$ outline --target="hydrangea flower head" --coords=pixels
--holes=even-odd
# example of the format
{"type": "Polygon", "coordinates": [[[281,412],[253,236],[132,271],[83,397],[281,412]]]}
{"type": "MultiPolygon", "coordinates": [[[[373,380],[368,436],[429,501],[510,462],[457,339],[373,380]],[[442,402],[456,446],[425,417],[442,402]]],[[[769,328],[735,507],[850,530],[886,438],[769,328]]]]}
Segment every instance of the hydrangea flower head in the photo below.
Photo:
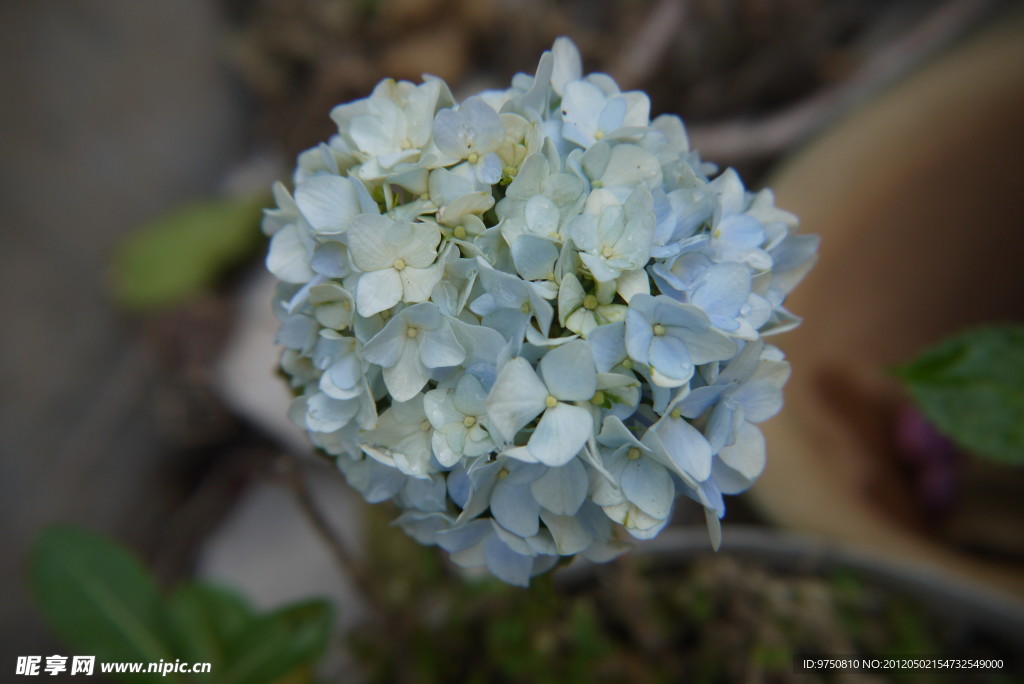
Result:
{"type": "Polygon", "coordinates": [[[508,90],[483,92],[458,103],[442,80],[427,76],[422,84],[384,80],[367,99],[334,108],[337,135],[299,156],[292,194],[279,183],[262,227],[272,237],[266,266],[280,280],[273,303],[281,322],[282,366],[296,394],[290,414],[370,502],[393,500],[404,512],[396,522],[421,543],[440,545],[460,566],[485,568],[504,581],[522,585],[566,555],[606,561],[628,548],[627,540],[652,538],[667,524],[680,494],[703,506],[714,546],[719,544],[724,495],[745,491],[764,469],[765,445],[757,424],[778,412],[789,367],[780,351],[763,340],[798,324],[783,301],[816,259],[817,237],[796,234],[797,218],[774,207],[771,191],[749,192],[732,169],[720,173],[690,149],[684,126],[676,116],[650,117],[650,100],[641,92],[622,92],[607,74],[582,75],[580,55],[570,40],[560,37],[532,75],[517,75],[508,90]]]}

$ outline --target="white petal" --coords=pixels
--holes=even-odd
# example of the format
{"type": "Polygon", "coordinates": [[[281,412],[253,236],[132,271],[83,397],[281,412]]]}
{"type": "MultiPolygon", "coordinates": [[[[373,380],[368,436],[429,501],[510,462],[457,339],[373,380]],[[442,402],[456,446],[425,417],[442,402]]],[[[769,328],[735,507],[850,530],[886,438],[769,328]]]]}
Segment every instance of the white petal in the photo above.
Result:
{"type": "Polygon", "coordinates": [[[387,217],[362,214],[354,220],[347,234],[350,253],[355,266],[361,271],[366,272],[390,268],[399,257],[398,248],[400,247],[386,237],[393,234],[398,224],[387,217]]]}
{"type": "Polygon", "coordinates": [[[425,302],[430,296],[434,288],[442,279],[444,272],[444,264],[439,261],[427,268],[419,268],[407,267],[398,273],[402,284],[402,300],[408,303],[418,303],[425,302]]]}
{"type": "MultiPolygon", "coordinates": [[[[434,262],[437,256],[436,248],[441,239],[441,233],[435,225],[424,223],[395,222],[386,238],[398,245],[398,251],[406,265],[419,269],[425,268],[434,262]]],[[[378,234],[377,239],[382,239],[378,234]]]]}
{"type": "Polygon", "coordinates": [[[330,175],[320,175],[304,179],[297,187],[295,193],[295,202],[305,218],[316,231],[323,234],[337,234],[345,231],[355,216],[360,213],[359,200],[352,181],[347,178],[330,175]]]}
{"type": "Polygon", "coordinates": [[[390,268],[362,274],[359,278],[356,289],[356,296],[357,310],[360,316],[369,317],[393,307],[401,300],[403,289],[402,282],[398,272],[390,268]]]}
{"type": "Polygon", "coordinates": [[[556,39],[552,48],[553,60],[553,66],[551,78],[552,89],[558,94],[562,96],[566,83],[582,78],[582,63],[579,51],[571,40],[563,36],[556,39]]]}
{"type": "Polygon", "coordinates": [[[300,236],[300,228],[295,224],[290,224],[278,231],[271,239],[266,264],[269,271],[280,280],[291,283],[305,283],[312,279],[315,275],[310,265],[310,255],[300,236]]]}
{"type": "Polygon", "coordinates": [[[543,195],[535,195],[526,202],[524,216],[526,225],[530,232],[536,235],[547,237],[557,235],[560,218],[559,211],[552,201],[543,195]]]}

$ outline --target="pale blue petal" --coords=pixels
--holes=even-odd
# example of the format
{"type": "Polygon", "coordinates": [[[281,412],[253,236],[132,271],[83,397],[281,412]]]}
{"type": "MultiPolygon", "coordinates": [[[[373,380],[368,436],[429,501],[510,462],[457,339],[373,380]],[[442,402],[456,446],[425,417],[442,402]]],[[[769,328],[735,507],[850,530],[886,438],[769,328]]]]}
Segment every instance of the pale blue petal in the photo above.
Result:
{"type": "Polygon", "coordinates": [[[678,328],[670,330],[670,333],[683,341],[690,355],[693,364],[698,365],[729,359],[735,354],[736,344],[731,338],[716,330],[709,328],[701,332],[697,332],[683,328],[678,328]]]}
{"type": "Polygon", "coordinates": [[[593,328],[587,335],[586,340],[590,347],[597,371],[601,373],[609,372],[626,358],[625,335],[626,329],[625,322],[620,321],[613,323],[593,328]]]}
{"type": "Polygon", "coordinates": [[[345,247],[340,242],[328,241],[318,246],[314,251],[310,264],[313,270],[318,274],[333,278],[343,278],[349,275],[350,271],[345,247]]]}
{"type": "Polygon", "coordinates": [[[448,473],[447,480],[447,487],[449,496],[456,506],[461,509],[465,507],[469,496],[471,482],[464,468],[457,466],[448,473]]]}
{"type": "Polygon", "coordinates": [[[501,160],[497,155],[492,152],[487,154],[477,162],[474,168],[477,179],[483,184],[490,185],[497,183],[501,179],[502,169],[501,160]]]}
{"type": "Polygon", "coordinates": [[[363,355],[365,359],[384,368],[390,367],[396,364],[409,340],[406,334],[406,325],[400,317],[395,317],[365,344],[363,348],[363,355]]]}
{"type": "Polygon", "coordinates": [[[557,246],[550,240],[534,235],[527,234],[519,237],[511,247],[511,254],[517,270],[524,279],[531,280],[546,279],[552,275],[554,268],[554,264],[559,254],[557,246]]]}
{"type": "MultiPolygon", "coordinates": [[[[642,364],[648,364],[650,346],[654,337],[652,324],[642,313],[634,308],[632,305],[627,309],[625,321],[625,347],[630,357],[642,364]]],[[[642,296],[638,295],[634,301],[642,296]]]]}
{"type": "Polygon", "coordinates": [[[441,512],[446,511],[446,491],[445,480],[442,476],[435,474],[427,478],[409,478],[402,491],[403,505],[407,508],[412,508],[426,513],[441,512]]]}
{"type": "Polygon", "coordinates": [[[674,406],[680,410],[682,415],[692,419],[698,417],[712,405],[719,400],[723,392],[727,389],[726,385],[717,384],[698,388],[693,390],[684,398],[674,406]]]}
{"type": "Polygon", "coordinates": [[[620,96],[609,99],[601,111],[597,125],[598,130],[606,134],[614,131],[621,127],[626,114],[627,106],[627,100],[623,97],[620,96]]]}
{"type": "Polygon", "coordinates": [[[456,553],[473,547],[482,542],[484,538],[494,533],[491,520],[481,519],[437,533],[437,544],[450,553],[456,553]]]}
{"type": "Polygon", "coordinates": [[[389,392],[396,401],[405,402],[415,397],[427,382],[429,378],[429,373],[420,360],[416,344],[406,344],[399,359],[394,365],[383,370],[383,377],[389,392]]]}
{"type": "Polygon", "coordinates": [[[688,422],[682,419],[664,418],[652,430],[660,439],[664,454],[668,459],[669,464],[682,476],[698,483],[707,479],[710,475],[712,456],[710,445],[703,435],[688,422]]]}
{"type": "Polygon", "coordinates": [[[765,235],[763,224],[755,218],[745,214],[727,216],[717,225],[713,234],[719,239],[737,247],[754,248],[760,247],[764,240],[765,235]]]}
{"type": "Polygon", "coordinates": [[[727,399],[718,403],[711,413],[705,431],[712,453],[718,453],[723,447],[734,439],[734,419],[736,415],[736,403],[727,399]]]}
{"type": "Polygon", "coordinates": [[[507,441],[511,441],[518,432],[544,409],[548,390],[536,373],[530,363],[520,356],[511,360],[502,367],[490,392],[486,403],[489,425],[497,430],[498,434],[507,441]]]}
{"type": "Polygon", "coordinates": [[[593,432],[593,422],[589,411],[580,407],[560,403],[553,408],[547,409],[527,445],[530,452],[539,462],[552,467],[564,465],[576,456],[593,432]]]}
{"type": "Polygon", "coordinates": [[[450,529],[452,522],[450,518],[439,512],[426,513],[416,512],[405,512],[395,520],[394,524],[402,528],[402,530],[422,545],[436,545],[437,534],[444,530],[450,529]]]}
{"type": "Polygon", "coordinates": [[[531,488],[529,484],[508,483],[507,479],[496,483],[491,495],[490,506],[492,517],[507,530],[524,538],[535,535],[539,529],[539,517],[540,507],[531,494],[531,488]]]}
{"type": "Polygon", "coordinates": [[[749,423],[744,422],[740,426],[733,444],[721,450],[716,460],[733,470],[745,482],[741,489],[730,491],[720,484],[723,493],[734,493],[746,489],[763,471],[765,464],[765,440],[759,429],[749,423]]]}
{"type": "Polygon", "coordinates": [[[334,432],[346,426],[357,413],[359,406],[358,402],[354,400],[339,400],[333,399],[321,393],[317,393],[307,400],[307,410],[305,418],[306,426],[310,431],[327,433],[334,432]]]}
{"type": "Polygon", "coordinates": [[[600,434],[596,440],[602,445],[616,449],[625,445],[640,448],[646,451],[647,447],[641,444],[632,431],[624,425],[621,419],[615,416],[606,416],[603,421],[600,434]]]}
{"type": "Polygon", "coordinates": [[[627,499],[648,515],[657,519],[665,519],[669,515],[675,495],[675,489],[669,472],[661,465],[649,458],[641,456],[635,459],[628,459],[621,475],[620,486],[627,499]]]}
{"type": "Polygon", "coordinates": [[[466,352],[466,365],[476,362],[494,365],[496,363],[498,353],[506,345],[506,341],[499,332],[491,328],[479,325],[471,325],[457,319],[451,318],[449,323],[459,343],[466,352]]]}
{"type": "Polygon", "coordinates": [[[783,401],[781,387],[765,379],[755,378],[741,384],[733,395],[734,399],[744,407],[744,418],[753,423],[757,423],[768,419],[777,414],[781,408],[783,401]]]}
{"type": "Polygon", "coordinates": [[[690,299],[693,304],[704,310],[718,327],[723,327],[722,323],[732,323],[734,328],[734,320],[749,297],[751,286],[751,278],[749,270],[746,266],[733,262],[713,265],[706,273],[705,279],[695,290],[690,299]]]}
{"type": "Polygon", "coordinates": [[[495,534],[487,538],[484,544],[484,554],[488,570],[498,578],[510,584],[525,587],[529,585],[533,563],[533,557],[519,554],[511,549],[495,534]]]}
{"type": "Polygon", "coordinates": [[[597,386],[596,369],[589,345],[581,340],[574,340],[551,350],[541,360],[539,366],[540,373],[551,394],[561,401],[585,401],[593,397],[597,386]]]}
{"type": "Polygon", "coordinates": [[[694,368],[687,346],[679,338],[667,335],[654,336],[650,344],[648,361],[651,366],[663,375],[679,383],[685,382],[693,376],[694,368]]]}
{"type": "Polygon", "coordinates": [[[549,469],[543,476],[533,482],[530,488],[533,498],[546,509],[558,515],[575,515],[586,498],[589,485],[589,479],[585,468],[577,458],[563,466],[549,469]]]}
{"type": "Polygon", "coordinates": [[[485,412],[485,403],[487,394],[478,378],[470,374],[466,374],[460,378],[454,391],[453,400],[454,407],[464,415],[477,416],[485,412]]]}
{"type": "Polygon", "coordinates": [[[451,367],[458,365],[464,361],[466,357],[465,349],[460,345],[448,322],[444,322],[434,330],[422,330],[419,334],[418,338],[421,360],[426,367],[431,368],[451,367]]]}
{"type": "Polygon", "coordinates": [[[561,516],[542,509],[540,514],[541,518],[553,537],[557,549],[560,555],[574,555],[587,549],[594,541],[592,535],[576,516],[561,516]]]}

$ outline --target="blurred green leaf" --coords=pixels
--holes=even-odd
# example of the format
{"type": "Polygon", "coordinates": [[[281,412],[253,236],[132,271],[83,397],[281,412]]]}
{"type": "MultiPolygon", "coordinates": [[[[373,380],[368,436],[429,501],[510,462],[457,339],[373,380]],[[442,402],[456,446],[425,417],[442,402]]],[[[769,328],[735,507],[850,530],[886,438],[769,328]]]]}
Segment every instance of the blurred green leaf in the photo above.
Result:
{"type": "Polygon", "coordinates": [[[901,377],[919,409],[936,427],[966,451],[1003,462],[1018,464],[1024,463],[1024,328],[1015,324],[976,329],[957,336],[929,349],[913,361],[897,369],[897,374],[901,377]]]}
{"type": "Polygon", "coordinates": [[[244,598],[229,590],[201,583],[188,583],[177,589],[166,601],[167,634],[176,654],[184,660],[212,663],[212,672],[221,672],[224,668],[229,646],[242,632],[254,618],[253,612],[244,598]]]}
{"type": "MultiPolygon", "coordinates": [[[[155,583],[136,558],[111,541],[87,531],[64,526],[47,529],[37,540],[31,557],[30,578],[35,597],[50,625],[65,642],[78,651],[96,656],[100,661],[144,661],[175,660],[160,634],[161,599],[155,583]]],[[[126,681],[152,682],[161,679],[159,675],[138,674],[125,676],[126,681]]],[[[162,681],[180,681],[172,677],[162,681]]]]}
{"type": "MultiPolygon", "coordinates": [[[[38,537],[31,557],[30,578],[36,599],[51,627],[71,648],[97,657],[98,662],[209,662],[219,684],[297,683],[310,681],[311,664],[324,653],[331,630],[332,613],[328,602],[316,600],[297,603],[264,615],[254,613],[244,598],[232,591],[201,583],[187,583],[164,600],[153,579],[133,555],[115,543],[99,535],[68,526],[56,526],[38,537]]],[[[123,675],[126,682],[182,682],[181,675],[139,674],[123,675]]]]}
{"type": "Polygon", "coordinates": [[[229,647],[227,655],[227,665],[218,678],[219,684],[262,684],[280,679],[313,662],[323,654],[326,648],[331,629],[332,615],[329,603],[317,600],[293,605],[256,619],[241,633],[229,647]]]}
{"type": "Polygon", "coordinates": [[[228,268],[254,252],[263,239],[258,227],[262,208],[269,201],[263,196],[255,198],[215,200],[187,205],[150,223],[128,237],[115,256],[112,277],[114,294],[119,303],[130,309],[149,310],[177,304],[202,291],[228,268]]]}

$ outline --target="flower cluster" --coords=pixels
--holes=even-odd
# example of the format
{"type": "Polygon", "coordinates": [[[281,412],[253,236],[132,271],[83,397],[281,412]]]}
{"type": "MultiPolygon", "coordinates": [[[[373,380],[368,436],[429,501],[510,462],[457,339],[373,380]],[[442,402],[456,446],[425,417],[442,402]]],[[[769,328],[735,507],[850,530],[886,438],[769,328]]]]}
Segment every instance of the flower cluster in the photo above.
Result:
{"type": "Polygon", "coordinates": [[[628,546],[620,529],[644,540],[664,528],[680,493],[703,505],[714,545],[718,546],[724,494],[741,492],[762,472],[766,447],[756,424],[778,412],[789,364],[761,338],[798,324],[782,303],[816,258],[817,238],[796,233],[796,217],[774,207],[771,192],[748,193],[732,169],[719,173],[690,149],[683,123],[675,115],[650,119],[646,94],[621,91],[607,74],[582,75],[580,55],[564,37],[542,56],[535,75],[518,74],[507,91],[486,91],[457,103],[443,80],[426,76],[421,84],[383,80],[368,98],[334,108],[337,136],[299,156],[293,195],[278,183],[275,209],[266,211],[263,228],[272,237],[266,266],[280,281],[275,298],[283,367],[296,394],[290,414],[371,503],[392,499],[404,512],[396,522],[421,543],[441,545],[460,566],[484,566],[506,582],[522,585],[566,555],[606,561],[628,546]]]}

